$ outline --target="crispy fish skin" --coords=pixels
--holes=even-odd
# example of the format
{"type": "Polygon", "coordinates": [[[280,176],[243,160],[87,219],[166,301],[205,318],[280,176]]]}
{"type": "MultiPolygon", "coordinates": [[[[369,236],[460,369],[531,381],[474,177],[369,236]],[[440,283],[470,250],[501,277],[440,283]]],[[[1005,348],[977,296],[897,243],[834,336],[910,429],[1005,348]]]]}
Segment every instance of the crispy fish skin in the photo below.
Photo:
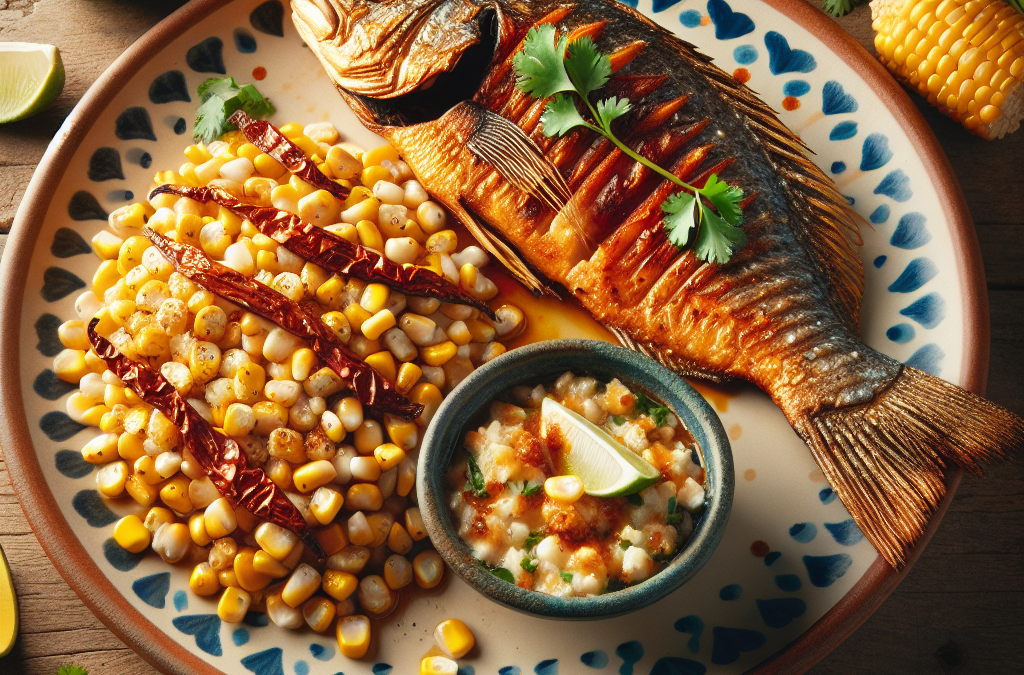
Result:
{"type": "Polygon", "coordinates": [[[994,404],[876,352],[861,342],[857,327],[864,272],[849,235],[856,229],[846,202],[826,176],[805,157],[803,145],[750,90],[711,64],[705,56],[626,6],[602,1],[393,0],[387,3],[333,0],[292,0],[296,26],[339,86],[340,93],[366,125],[398,148],[428,191],[448,207],[529,287],[545,291],[544,278],[561,284],[626,344],[689,376],[748,379],[764,389],[782,409],[865,534],[890,564],[900,566],[945,492],[944,472],[952,462],[978,473],[977,460],[1003,457],[1024,447],[1024,421],[994,404]],[[616,133],[632,148],[698,186],[713,172],[748,194],[742,225],[749,242],[724,265],[705,264],[668,242],[661,225],[660,203],[676,188],[589,130],[578,129],[557,140],[542,135],[540,118],[545,105],[516,90],[512,61],[530,27],[547,22],[572,36],[589,34],[617,69],[605,92],[630,98],[635,110],[615,123],[616,133]],[[476,91],[433,119],[420,120],[412,113],[418,90],[433,83],[414,74],[452,69],[460,54],[487,42],[489,30],[494,40],[493,55],[476,91]],[[395,27],[433,26],[456,15],[468,18],[450,30],[463,41],[443,40],[432,53],[411,37],[394,38],[395,27]],[[380,86],[380,77],[354,78],[343,58],[357,48],[389,65],[390,88],[380,86]],[[338,29],[321,37],[306,19],[319,11],[338,29]],[[366,40],[377,29],[389,39],[366,40]],[[467,31],[475,34],[475,45],[465,46],[467,31]],[[373,11],[376,25],[363,21],[373,11]]]}

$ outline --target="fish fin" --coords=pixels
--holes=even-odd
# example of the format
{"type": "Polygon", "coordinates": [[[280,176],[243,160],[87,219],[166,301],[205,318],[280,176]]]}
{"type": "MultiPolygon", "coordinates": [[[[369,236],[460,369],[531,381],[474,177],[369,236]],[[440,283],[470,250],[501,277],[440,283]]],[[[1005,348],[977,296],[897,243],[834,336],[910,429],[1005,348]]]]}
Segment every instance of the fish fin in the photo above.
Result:
{"type": "Polygon", "coordinates": [[[945,475],[950,465],[957,465],[974,474],[980,474],[979,460],[1003,459],[1024,449],[1024,420],[1007,410],[976,395],[919,370],[904,366],[895,380],[869,403],[789,418],[794,427],[809,446],[820,468],[862,532],[890,565],[899,568],[907,561],[910,548],[923,534],[931,516],[946,493],[945,475]]]}
{"type": "Polygon", "coordinates": [[[736,381],[735,378],[699,366],[693,361],[669,353],[663,346],[648,342],[637,341],[630,337],[624,330],[611,326],[605,326],[620,342],[623,346],[649,357],[682,376],[705,380],[720,384],[736,381]]]}
{"type": "Polygon", "coordinates": [[[805,154],[811,152],[800,138],[784,125],[769,106],[763,102],[746,86],[714,65],[691,46],[676,42],[682,58],[706,75],[749,122],[751,129],[762,139],[769,158],[789,185],[797,203],[792,205],[792,211],[807,229],[807,241],[814,252],[820,266],[832,282],[839,306],[853,326],[859,325],[860,303],[864,290],[862,262],[851,238],[859,237],[857,219],[847,201],[834,184],[805,154]]]}
{"type": "Polygon", "coordinates": [[[465,226],[484,248],[488,251],[521,283],[536,295],[549,295],[555,297],[559,297],[557,293],[537,276],[526,262],[520,257],[518,253],[486,227],[480,224],[465,205],[460,202],[453,204],[446,204],[456,217],[460,219],[465,226]]]}
{"type": "Polygon", "coordinates": [[[478,116],[479,124],[467,140],[467,148],[492,167],[511,184],[546,205],[554,212],[561,215],[584,244],[589,242],[582,225],[582,217],[572,198],[572,193],[565,179],[539,147],[519,126],[503,117],[480,106],[478,116]]]}

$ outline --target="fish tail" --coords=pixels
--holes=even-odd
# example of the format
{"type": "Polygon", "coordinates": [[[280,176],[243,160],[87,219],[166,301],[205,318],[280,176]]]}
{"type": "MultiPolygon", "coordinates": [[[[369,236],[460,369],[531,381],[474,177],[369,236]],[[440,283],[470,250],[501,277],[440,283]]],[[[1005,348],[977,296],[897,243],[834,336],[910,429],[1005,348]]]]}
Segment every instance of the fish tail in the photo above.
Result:
{"type": "Polygon", "coordinates": [[[861,530],[888,563],[898,568],[903,566],[912,545],[922,536],[931,516],[946,493],[945,476],[951,465],[957,465],[975,475],[980,475],[979,461],[1005,459],[1024,448],[1024,419],[983,398],[912,367],[905,367],[891,385],[869,403],[806,415],[793,425],[810,447],[816,461],[861,530]]]}

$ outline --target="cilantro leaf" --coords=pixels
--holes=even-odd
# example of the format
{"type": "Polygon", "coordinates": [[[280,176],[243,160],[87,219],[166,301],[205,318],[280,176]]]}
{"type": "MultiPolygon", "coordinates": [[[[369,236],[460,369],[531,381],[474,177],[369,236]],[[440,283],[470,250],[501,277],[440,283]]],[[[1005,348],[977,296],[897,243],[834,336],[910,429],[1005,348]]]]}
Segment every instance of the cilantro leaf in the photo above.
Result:
{"type": "Polygon", "coordinates": [[[671,411],[666,406],[660,405],[651,399],[642,392],[637,392],[635,395],[634,410],[637,414],[644,414],[652,418],[658,426],[663,426],[668,422],[668,418],[671,411]]]}
{"type": "Polygon", "coordinates": [[[522,495],[527,497],[532,496],[539,493],[543,488],[543,483],[538,483],[532,484],[527,483],[526,487],[522,490],[522,495]]]}
{"type": "Polygon", "coordinates": [[[515,584],[515,579],[511,571],[507,569],[502,567],[497,567],[499,568],[492,569],[491,572],[494,576],[500,579],[509,583],[515,584]]]}
{"type": "Polygon", "coordinates": [[[609,417],[616,426],[620,426],[625,423],[625,417],[619,416],[613,416],[609,417]]]}
{"type": "Polygon", "coordinates": [[[678,248],[685,248],[690,239],[693,231],[697,226],[695,219],[696,198],[690,192],[680,192],[670,195],[661,205],[662,210],[666,215],[662,222],[669,242],[678,248]]]}
{"type": "Polygon", "coordinates": [[[227,121],[236,110],[243,110],[251,116],[257,118],[264,118],[274,113],[274,107],[251,83],[239,87],[232,77],[225,78],[211,78],[200,84],[198,88],[201,104],[198,109],[194,127],[194,138],[208,144],[212,142],[228,131],[236,130],[236,126],[227,121]]]}
{"type": "Polygon", "coordinates": [[[597,102],[596,109],[600,123],[606,130],[610,130],[611,122],[620,117],[628,113],[632,108],[629,99],[613,97],[597,102]]]}
{"type": "Polygon", "coordinates": [[[632,545],[633,544],[629,541],[624,539],[619,541],[619,548],[624,551],[629,549],[632,545]]]}
{"type": "Polygon", "coordinates": [[[538,98],[547,98],[559,92],[574,90],[574,86],[566,71],[564,60],[567,40],[566,36],[558,36],[556,28],[549,23],[530,29],[525,40],[523,50],[514,56],[513,65],[518,75],[516,85],[519,90],[538,98]]]}
{"type": "Polygon", "coordinates": [[[573,576],[572,572],[562,571],[561,570],[560,575],[563,581],[567,583],[572,583],[573,576]]]}
{"type": "Polygon", "coordinates": [[[701,217],[702,223],[698,230],[694,246],[696,258],[712,263],[725,264],[730,258],[732,253],[746,243],[746,236],[743,230],[728,223],[717,214],[701,204],[701,217]]]}
{"type": "MultiPolygon", "coordinates": [[[[824,0],[822,9],[827,13],[835,17],[840,17],[852,11],[857,6],[863,2],[863,0],[824,0]]],[[[1015,0],[1011,0],[1010,4],[1015,6],[1020,11],[1020,3],[1015,0]]]]}
{"type": "Polygon", "coordinates": [[[539,561],[524,557],[521,561],[520,566],[526,571],[532,573],[536,570],[539,564],[539,561]]]}
{"type": "Polygon", "coordinates": [[[524,549],[528,551],[532,549],[544,539],[544,535],[542,531],[538,530],[536,531],[531,531],[524,543],[524,549]]]}
{"type": "Polygon", "coordinates": [[[598,50],[592,38],[586,36],[568,43],[568,55],[564,64],[567,73],[576,90],[585,100],[590,93],[605,86],[611,74],[611,67],[610,58],[598,50]]]}
{"type": "Polygon", "coordinates": [[[69,665],[65,666],[61,666],[58,671],[57,675],[87,675],[87,670],[82,667],[74,665],[69,665]]]}
{"type": "Polygon", "coordinates": [[[736,226],[740,224],[742,214],[739,204],[743,196],[742,189],[718,180],[717,175],[713,173],[708,179],[705,186],[697,191],[712,202],[722,219],[731,225],[736,226]]]}
{"type": "Polygon", "coordinates": [[[553,137],[563,135],[572,129],[579,126],[591,126],[582,116],[579,112],[576,104],[573,99],[558,93],[552,101],[548,103],[541,117],[544,136],[553,137]]]}
{"type": "Polygon", "coordinates": [[[474,493],[474,495],[480,498],[489,498],[490,494],[486,489],[486,484],[481,470],[474,457],[469,454],[467,462],[467,483],[466,488],[474,493]]]}

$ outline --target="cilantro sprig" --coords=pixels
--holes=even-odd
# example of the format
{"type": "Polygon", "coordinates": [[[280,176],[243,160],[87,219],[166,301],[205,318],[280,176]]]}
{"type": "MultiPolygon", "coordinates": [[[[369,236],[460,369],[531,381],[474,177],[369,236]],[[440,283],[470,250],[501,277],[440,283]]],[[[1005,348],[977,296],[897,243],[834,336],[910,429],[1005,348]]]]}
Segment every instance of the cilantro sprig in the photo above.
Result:
{"type": "Polygon", "coordinates": [[[232,77],[224,78],[209,78],[198,87],[201,104],[198,109],[194,129],[194,139],[209,144],[228,131],[236,130],[237,126],[227,121],[239,108],[254,118],[264,118],[276,112],[273,105],[251,84],[239,86],[232,77]]]}
{"type": "Polygon", "coordinates": [[[657,426],[664,426],[668,422],[670,411],[666,406],[660,405],[651,399],[642,392],[635,392],[634,412],[637,414],[644,414],[652,418],[657,426]]]}
{"type": "Polygon", "coordinates": [[[467,461],[467,480],[466,489],[472,491],[475,496],[479,498],[489,498],[490,495],[486,488],[486,483],[481,469],[473,456],[469,455],[467,461]]]}
{"type": "Polygon", "coordinates": [[[612,73],[610,58],[599,51],[591,38],[585,36],[569,42],[551,23],[529,29],[523,50],[514,56],[513,63],[517,76],[516,88],[538,99],[554,98],[548,103],[541,117],[543,133],[549,137],[561,136],[578,127],[587,128],[605,137],[625,154],[683,189],[667,198],[660,207],[664,213],[663,224],[670,242],[682,250],[691,245],[698,259],[712,263],[726,264],[734,252],[746,243],[745,233],[740,229],[742,190],[719,180],[713,173],[700,189],[684,181],[627,146],[611,131],[613,121],[629,113],[633,106],[628,99],[613,96],[591,103],[590,95],[606,85],[612,73]],[[580,112],[578,101],[582,101],[589,115],[589,120],[580,112]]]}

